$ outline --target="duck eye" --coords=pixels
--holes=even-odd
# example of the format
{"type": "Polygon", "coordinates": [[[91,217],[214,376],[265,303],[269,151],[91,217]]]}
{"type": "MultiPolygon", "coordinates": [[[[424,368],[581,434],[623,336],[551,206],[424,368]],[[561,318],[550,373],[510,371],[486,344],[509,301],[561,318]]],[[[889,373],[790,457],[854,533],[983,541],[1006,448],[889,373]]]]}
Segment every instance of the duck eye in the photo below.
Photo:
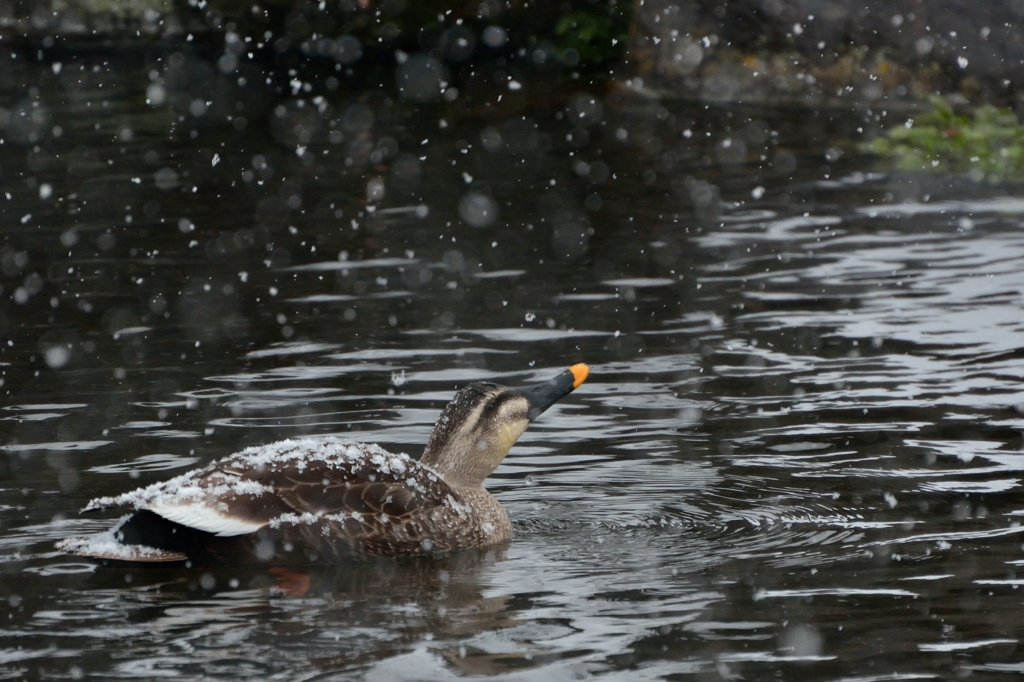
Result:
{"type": "Polygon", "coordinates": [[[491,401],[486,404],[485,409],[485,413],[490,414],[496,411],[497,406],[496,402],[491,401]]]}

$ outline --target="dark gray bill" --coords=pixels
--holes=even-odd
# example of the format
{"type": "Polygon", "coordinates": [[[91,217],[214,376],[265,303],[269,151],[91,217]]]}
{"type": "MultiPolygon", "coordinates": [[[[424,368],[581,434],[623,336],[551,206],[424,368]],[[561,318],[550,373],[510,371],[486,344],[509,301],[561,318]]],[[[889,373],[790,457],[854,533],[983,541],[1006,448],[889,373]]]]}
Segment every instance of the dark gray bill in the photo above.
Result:
{"type": "Polygon", "coordinates": [[[532,421],[542,414],[556,402],[570,393],[586,380],[590,369],[585,364],[577,364],[548,381],[521,389],[519,390],[527,399],[530,405],[527,418],[532,421]]]}

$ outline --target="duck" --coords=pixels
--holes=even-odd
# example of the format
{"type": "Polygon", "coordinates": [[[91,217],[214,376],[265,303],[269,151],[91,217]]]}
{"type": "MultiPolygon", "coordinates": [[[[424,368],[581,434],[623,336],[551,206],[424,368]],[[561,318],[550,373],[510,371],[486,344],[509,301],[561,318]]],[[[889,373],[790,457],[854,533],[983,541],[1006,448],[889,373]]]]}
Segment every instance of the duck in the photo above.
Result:
{"type": "Polygon", "coordinates": [[[189,565],[248,562],[321,563],[385,556],[408,557],[444,554],[505,543],[512,538],[512,523],[501,503],[484,488],[484,481],[498,466],[530,423],[582,384],[589,375],[589,366],[580,362],[547,381],[518,389],[489,382],[474,382],[460,389],[440,414],[420,459],[389,452],[375,444],[359,443],[332,436],[295,438],[248,448],[177,477],[114,496],[99,497],[87,503],[84,513],[119,507],[128,511],[110,530],[88,536],[67,538],[57,543],[57,549],[72,555],[110,562],[153,563],[185,562],[189,565]]]}

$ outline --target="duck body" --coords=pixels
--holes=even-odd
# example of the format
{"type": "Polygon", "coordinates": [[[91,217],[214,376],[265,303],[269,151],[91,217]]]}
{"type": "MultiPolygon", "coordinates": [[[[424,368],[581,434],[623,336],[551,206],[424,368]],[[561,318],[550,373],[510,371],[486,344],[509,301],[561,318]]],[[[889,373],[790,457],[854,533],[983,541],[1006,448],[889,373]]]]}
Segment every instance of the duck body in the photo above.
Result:
{"type": "Polygon", "coordinates": [[[512,525],[504,508],[483,486],[484,479],[494,470],[531,419],[586,380],[587,366],[579,365],[550,381],[520,390],[487,383],[472,384],[459,391],[442,413],[419,462],[404,454],[393,454],[376,445],[356,443],[334,437],[292,439],[246,449],[183,475],[120,495],[93,499],[84,511],[119,507],[132,511],[107,533],[59,541],[57,548],[72,554],[106,560],[155,563],[189,561],[228,563],[259,561],[315,563],[386,555],[417,556],[484,547],[510,540],[512,525]]]}
{"type": "Polygon", "coordinates": [[[200,469],[125,494],[94,499],[85,509],[126,508],[136,511],[106,537],[65,540],[57,546],[66,551],[105,559],[150,562],[183,561],[190,558],[224,559],[247,557],[265,561],[293,560],[314,562],[387,555],[413,556],[487,546],[511,539],[512,529],[508,515],[498,501],[483,488],[458,490],[431,468],[403,454],[393,454],[376,445],[356,443],[336,438],[305,438],[248,448],[200,469]]]}

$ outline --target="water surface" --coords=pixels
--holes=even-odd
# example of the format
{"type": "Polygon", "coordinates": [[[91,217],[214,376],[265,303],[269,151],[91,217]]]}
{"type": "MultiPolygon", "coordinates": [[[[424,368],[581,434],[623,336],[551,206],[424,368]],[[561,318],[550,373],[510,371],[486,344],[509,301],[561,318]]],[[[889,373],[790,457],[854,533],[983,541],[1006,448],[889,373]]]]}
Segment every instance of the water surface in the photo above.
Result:
{"type": "Polygon", "coordinates": [[[1024,206],[1015,187],[892,173],[855,151],[855,140],[886,122],[879,112],[743,110],[663,102],[596,85],[537,80],[518,99],[494,85],[449,105],[410,105],[389,90],[311,78],[310,92],[240,87],[238,77],[262,83],[259,69],[217,76],[198,55],[144,54],[130,63],[103,55],[36,64],[2,57],[0,176],[0,373],[0,615],[0,670],[5,678],[357,679],[440,680],[476,675],[507,679],[943,679],[1023,671],[1018,569],[1024,562],[1021,350],[1024,346],[1024,206]],[[481,378],[515,385],[546,378],[580,360],[591,364],[591,380],[533,425],[488,484],[513,517],[517,537],[506,547],[444,558],[311,568],[304,576],[253,569],[100,568],[52,548],[58,538],[107,528],[113,514],[80,515],[85,502],[177,474],[246,446],[297,435],[340,434],[418,456],[440,409],[458,386],[481,378]]]}

